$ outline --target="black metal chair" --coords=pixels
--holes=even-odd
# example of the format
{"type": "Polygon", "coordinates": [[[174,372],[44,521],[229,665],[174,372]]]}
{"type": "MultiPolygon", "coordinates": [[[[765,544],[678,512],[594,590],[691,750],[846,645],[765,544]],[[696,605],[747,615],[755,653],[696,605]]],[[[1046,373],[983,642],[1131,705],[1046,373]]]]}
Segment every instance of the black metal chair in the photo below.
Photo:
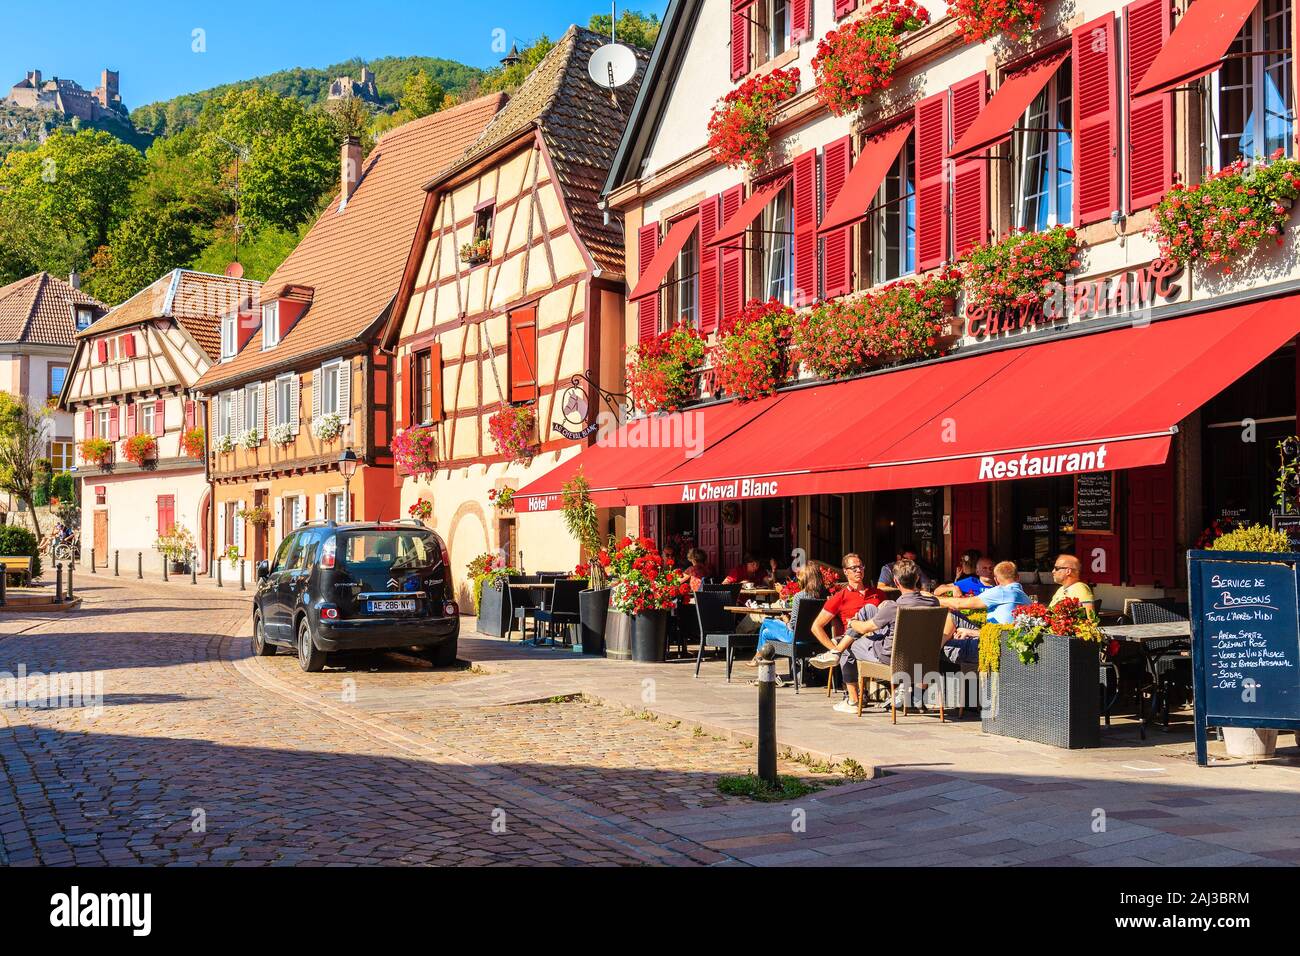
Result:
{"type": "Polygon", "coordinates": [[[698,625],[698,614],[693,604],[688,604],[684,598],[679,603],[669,619],[668,645],[677,644],[682,655],[686,655],[689,644],[697,640],[699,636],[698,625]]]}
{"type": "MultiPolygon", "coordinates": [[[[565,645],[571,645],[573,631],[579,626],[579,593],[588,587],[585,579],[566,579],[555,580],[553,594],[549,607],[536,610],[534,614],[534,645],[538,644],[540,626],[544,624],[553,629],[563,628],[565,635],[565,645]]],[[[556,644],[552,635],[551,644],[556,644]]]]}
{"type": "MultiPolygon", "coordinates": [[[[537,589],[508,586],[507,590],[510,601],[511,612],[509,625],[506,635],[508,641],[512,639],[514,628],[518,625],[521,636],[521,641],[527,638],[528,623],[540,605],[537,589]]],[[[510,575],[508,581],[508,585],[534,583],[539,579],[534,575],[510,575]]]]}
{"type": "Polygon", "coordinates": [[[735,606],[739,606],[740,592],[742,589],[741,585],[738,581],[737,583],[727,584],[718,583],[714,584],[706,584],[702,585],[701,590],[724,594],[728,595],[728,604],[735,606]]]}
{"type": "Polygon", "coordinates": [[[725,650],[727,681],[730,683],[736,649],[753,651],[757,644],[757,633],[738,634],[736,630],[738,622],[732,612],[727,611],[728,598],[725,592],[701,590],[695,593],[695,602],[700,638],[694,677],[698,678],[705,647],[725,650]]]}
{"type": "MultiPolygon", "coordinates": [[[[812,634],[812,625],[825,606],[825,600],[806,597],[799,600],[792,613],[791,628],[793,633],[791,641],[768,640],[767,644],[773,647],[775,658],[789,658],[791,677],[797,694],[799,690],[801,669],[805,660],[825,650],[812,634]]],[[[828,681],[833,681],[833,677],[828,677],[828,681]]]]}
{"type": "MultiPolygon", "coordinates": [[[[1159,713],[1164,729],[1168,730],[1170,712],[1175,706],[1190,700],[1193,692],[1193,676],[1190,658],[1183,654],[1191,648],[1189,638],[1172,637],[1144,641],[1141,648],[1144,652],[1148,682],[1140,691],[1140,695],[1150,700],[1150,717],[1155,718],[1159,713]]],[[[1130,603],[1129,614],[1134,624],[1184,623],[1189,619],[1176,611],[1173,601],[1167,599],[1143,600],[1130,603]]]]}

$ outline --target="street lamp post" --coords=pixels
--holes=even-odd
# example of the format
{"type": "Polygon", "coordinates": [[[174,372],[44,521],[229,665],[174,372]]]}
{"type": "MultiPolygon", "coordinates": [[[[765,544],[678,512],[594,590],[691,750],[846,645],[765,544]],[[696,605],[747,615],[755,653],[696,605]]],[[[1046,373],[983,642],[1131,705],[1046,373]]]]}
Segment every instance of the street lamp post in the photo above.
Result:
{"type": "Polygon", "coordinates": [[[352,518],[351,511],[350,482],[358,467],[358,459],[351,447],[347,447],[341,454],[338,461],[339,470],[345,482],[345,521],[350,522],[352,518]]]}

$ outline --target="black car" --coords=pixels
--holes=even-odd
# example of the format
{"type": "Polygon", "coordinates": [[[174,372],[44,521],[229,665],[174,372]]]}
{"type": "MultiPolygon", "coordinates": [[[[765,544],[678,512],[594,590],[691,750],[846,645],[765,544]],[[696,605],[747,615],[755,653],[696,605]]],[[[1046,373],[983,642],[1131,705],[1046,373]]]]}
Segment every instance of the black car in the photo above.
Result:
{"type": "Polygon", "coordinates": [[[367,649],[414,649],[436,665],[451,665],[456,659],[460,612],[452,594],[447,547],[440,537],[417,521],[401,521],[378,523],[309,522],[289,534],[280,545],[272,562],[259,561],[254,609],[254,653],[271,656],[278,646],[293,648],[304,671],[321,671],[330,652],[367,649]]]}

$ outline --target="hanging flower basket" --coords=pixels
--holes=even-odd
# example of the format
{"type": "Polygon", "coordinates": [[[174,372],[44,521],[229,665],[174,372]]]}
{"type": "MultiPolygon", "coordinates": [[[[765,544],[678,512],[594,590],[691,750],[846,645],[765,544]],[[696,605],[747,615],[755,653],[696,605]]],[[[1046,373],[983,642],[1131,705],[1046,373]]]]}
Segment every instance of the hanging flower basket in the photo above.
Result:
{"type": "Polygon", "coordinates": [[[533,437],[536,425],[535,407],[531,404],[515,406],[506,405],[490,417],[488,423],[490,435],[499,454],[506,456],[511,462],[526,463],[532,460],[535,449],[533,437]]]}
{"type": "Polygon", "coordinates": [[[744,400],[756,399],[774,393],[778,384],[786,378],[788,370],[787,354],[795,312],[774,298],[766,302],[751,300],[739,315],[723,322],[718,343],[711,352],[716,387],[721,393],[744,400]]]}
{"type": "Polygon", "coordinates": [[[199,426],[184,431],[181,437],[182,448],[189,457],[196,458],[202,458],[206,450],[206,441],[205,430],[199,426]]]}
{"type": "Polygon", "coordinates": [[[228,434],[219,436],[213,440],[213,450],[219,453],[229,453],[233,451],[235,447],[235,442],[234,437],[228,434]]]}
{"type": "Polygon", "coordinates": [[[1080,245],[1075,228],[1056,226],[1043,232],[1020,231],[996,242],[978,244],[964,253],[960,265],[963,274],[967,308],[980,307],[993,310],[1036,305],[1048,301],[1068,275],[1080,267],[1080,245]]]}
{"type": "Polygon", "coordinates": [[[237,517],[248,521],[254,525],[259,526],[264,526],[269,523],[271,515],[269,509],[263,506],[254,506],[236,512],[237,517]]]}
{"type": "Polygon", "coordinates": [[[495,509],[502,513],[513,512],[514,508],[513,501],[515,490],[509,487],[505,487],[500,489],[491,489],[488,494],[489,502],[495,509]]]}
{"type": "Polygon", "coordinates": [[[952,0],[948,11],[956,20],[958,29],[967,43],[979,42],[1000,33],[1014,40],[1025,40],[1039,26],[1045,10],[1045,0],[952,0]]]}
{"type": "Polygon", "coordinates": [[[708,124],[709,146],[716,161],[730,167],[748,166],[752,169],[759,167],[766,157],[770,139],[770,129],[780,105],[795,96],[799,89],[799,72],[796,67],[787,70],[777,69],[761,76],[752,77],[724,96],[715,106],[708,124]]]}
{"type": "Polygon", "coordinates": [[[137,465],[141,465],[156,458],[157,452],[157,441],[153,435],[143,434],[137,434],[123,440],[123,453],[126,460],[137,465]]]}
{"type": "Polygon", "coordinates": [[[812,61],[818,98],[835,115],[842,116],[859,110],[870,97],[889,87],[900,56],[898,37],[906,32],[916,30],[931,22],[928,11],[911,0],[882,0],[871,8],[865,17],[848,21],[822,38],[812,61]]]}
{"type": "Polygon", "coordinates": [[[693,327],[680,323],[652,339],[640,343],[631,350],[631,360],[627,369],[627,391],[635,406],[645,412],[674,411],[695,396],[694,372],[704,360],[707,350],[704,337],[693,327]]]}
{"type": "Polygon", "coordinates": [[[311,430],[314,437],[319,441],[327,443],[335,440],[341,434],[343,426],[341,417],[335,413],[329,413],[318,418],[314,418],[311,423],[311,430]]]}
{"type": "Polygon", "coordinates": [[[291,444],[294,438],[292,427],[289,423],[273,424],[269,430],[269,439],[272,444],[279,446],[285,446],[291,444]]]}
{"type": "Polygon", "coordinates": [[[98,437],[92,437],[82,440],[79,444],[79,451],[84,461],[90,464],[101,467],[107,464],[112,458],[113,444],[106,439],[98,437]]]}
{"type": "Polygon", "coordinates": [[[397,431],[391,444],[394,460],[398,467],[407,474],[416,477],[431,477],[437,471],[436,436],[431,428],[405,428],[397,431]]]}
{"type": "Polygon", "coordinates": [[[1188,265],[1197,260],[1221,267],[1225,273],[1232,273],[1232,262],[1245,258],[1270,239],[1281,247],[1294,202],[1300,195],[1300,161],[1285,158],[1280,148],[1267,162],[1247,163],[1244,159],[1233,163],[1191,188],[1177,182],[1155,207],[1155,221],[1148,232],[1159,245],[1161,257],[1188,265]]]}
{"type": "Polygon", "coordinates": [[[260,431],[256,428],[251,428],[244,431],[239,438],[239,444],[243,447],[250,450],[257,448],[260,443],[262,437],[260,431]]]}
{"type": "Polygon", "coordinates": [[[424,498],[420,498],[408,508],[408,515],[411,517],[421,521],[426,521],[432,516],[433,510],[433,502],[424,498]]]}

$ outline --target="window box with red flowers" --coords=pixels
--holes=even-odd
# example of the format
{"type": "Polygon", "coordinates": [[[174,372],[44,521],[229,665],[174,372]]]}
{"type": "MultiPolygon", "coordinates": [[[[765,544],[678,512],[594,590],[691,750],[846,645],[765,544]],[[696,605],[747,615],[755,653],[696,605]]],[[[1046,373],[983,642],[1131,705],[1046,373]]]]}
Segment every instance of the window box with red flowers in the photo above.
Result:
{"type": "Polygon", "coordinates": [[[911,0],[882,0],[871,8],[865,17],[846,22],[819,41],[816,55],[812,61],[818,98],[837,116],[847,115],[861,108],[868,98],[889,87],[900,56],[898,37],[906,32],[916,30],[930,22],[929,12],[911,0]]]}
{"type": "Polygon", "coordinates": [[[91,437],[82,440],[79,444],[78,448],[82,458],[87,464],[103,467],[112,461],[113,445],[106,439],[99,437],[91,437]]]}
{"type": "Polygon", "coordinates": [[[1039,26],[1045,10],[1045,0],[952,0],[948,11],[956,20],[958,29],[967,43],[979,42],[1001,33],[1014,40],[1024,40],[1039,26]]]}
{"type": "Polygon", "coordinates": [[[1081,248],[1075,228],[1056,226],[1042,232],[1016,231],[1000,241],[975,245],[962,256],[961,265],[967,308],[1004,309],[1040,304],[1052,298],[1069,274],[1080,268],[1079,252],[1081,248]]]}
{"type": "Polygon", "coordinates": [[[1149,232],[1159,245],[1161,257],[1187,264],[1199,261],[1221,267],[1225,273],[1231,273],[1234,261],[1245,258],[1270,239],[1281,247],[1294,200],[1300,197],[1300,161],[1285,158],[1280,148],[1268,162],[1249,163],[1240,159],[1191,188],[1176,183],[1155,207],[1155,220],[1149,232]]]}
{"type": "Polygon", "coordinates": [[[720,340],[711,353],[715,389],[722,394],[743,400],[749,400],[772,394],[788,374],[788,349],[795,313],[791,308],[774,299],[764,302],[752,299],[740,314],[725,321],[720,331],[720,340]]]}
{"type": "Polygon", "coordinates": [[[206,439],[204,427],[197,426],[183,432],[181,438],[181,445],[186,455],[193,458],[202,458],[206,450],[206,439]]]}
{"type": "Polygon", "coordinates": [[[155,459],[157,454],[157,441],[153,435],[145,434],[139,434],[126,438],[123,442],[123,454],[127,461],[140,466],[155,459]]]}
{"type": "Polygon", "coordinates": [[[725,96],[715,106],[708,124],[709,146],[716,161],[730,167],[747,166],[752,169],[758,168],[767,156],[771,127],[781,104],[795,96],[799,89],[799,72],[797,68],[777,69],[763,75],[749,78],[725,96]]]}
{"type": "Polygon", "coordinates": [[[397,430],[391,444],[395,463],[402,472],[410,476],[430,478],[435,474],[438,466],[436,447],[436,436],[431,428],[406,428],[397,430]]]}
{"type": "Polygon", "coordinates": [[[531,461],[535,451],[534,436],[536,425],[535,408],[531,403],[517,406],[505,405],[488,419],[489,432],[499,454],[506,456],[511,461],[525,464],[531,461]]]}
{"type": "Polygon", "coordinates": [[[638,409],[647,413],[676,410],[696,395],[695,373],[708,352],[704,337],[690,325],[678,324],[661,334],[634,347],[627,370],[627,394],[638,409]]]}

